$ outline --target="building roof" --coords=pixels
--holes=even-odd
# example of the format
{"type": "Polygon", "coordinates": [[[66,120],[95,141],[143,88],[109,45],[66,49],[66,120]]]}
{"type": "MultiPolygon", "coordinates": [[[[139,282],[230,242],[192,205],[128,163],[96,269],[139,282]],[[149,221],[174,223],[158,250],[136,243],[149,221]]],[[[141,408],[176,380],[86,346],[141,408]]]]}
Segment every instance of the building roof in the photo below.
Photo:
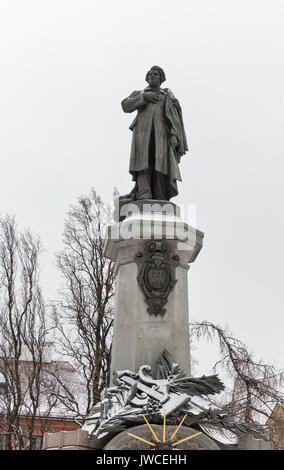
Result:
{"type": "MultiPolygon", "coordinates": [[[[86,394],[83,380],[77,370],[68,361],[50,361],[42,364],[40,384],[40,395],[37,416],[50,417],[73,418],[84,411],[86,403],[86,394]]],[[[30,416],[32,408],[32,402],[29,389],[34,366],[32,361],[20,361],[21,392],[23,397],[20,412],[20,416],[30,416]]],[[[7,406],[7,396],[4,391],[0,396],[0,413],[5,414],[5,410],[7,406]]],[[[0,385],[6,383],[4,375],[0,373],[0,385]]],[[[10,383],[10,387],[13,387],[13,383],[10,383]]]]}

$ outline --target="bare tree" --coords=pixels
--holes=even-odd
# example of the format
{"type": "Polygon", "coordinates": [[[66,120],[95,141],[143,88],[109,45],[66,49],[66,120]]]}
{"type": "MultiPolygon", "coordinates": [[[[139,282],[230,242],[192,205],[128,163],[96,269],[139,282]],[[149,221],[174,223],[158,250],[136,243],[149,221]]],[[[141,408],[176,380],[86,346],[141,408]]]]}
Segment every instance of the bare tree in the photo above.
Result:
{"type": "Polygon", "coordinates": [[[0,361],[0,374],[2,378],[2,386],[0,396],[0,434],[6,434],[6,449],[29,449],[33,448],[35,421],[40,415],[43,421],[48,418],[56,400],[47,394],[47,385],[50,386],[50,379],[44,366],[44,346],[50,327],[47,323],[42,295],[39,283],[39,257],[41,250],[41,244],[39,238],[34,238],[30,232],[18,233],[14,217],[0,217],[0,361]],[[46,394],[46,403],[44,413],[40,412],[42,394],[46,394]]]}
{"type": "Polygon", "coordinates": [[[260,429],[265,430],[265,424],[268,418],[270,417],[276,403],[283,400],[283,393],[281,390],[284,378],[284,372],[278,370],[273,364],[268,364],[261,360],[256,360],[245,344],[236,338],[226,329],[206,321],[200,322],[195,322],[191,324],[191,335],[196,338],[205,337],[211,341],[217,340],[219,347],[220,358],[214,366],[214,371],[221,369],[229,379],[227,391],[223,396],[223,402],[228,412],[233,414],[246,422],[251,424],[260,429]]]}
{"type": "MultiPolygon", "coordinates": [[[[113,303],[116,268],[115,264],[103,256],[104,239],[107,226],[111,221],[111,210],[92,189],[89,196],[83,196],[79,198],[77,204],[71,206],[65,224],[63,236],[64,250],[57,255],[57,265],[62,274],[64,283],[59,292],[60,300],[53,308],[59,334],[57,339],[61,353],[69,358],[81,375],[85,383],[87,396],[83,414],[89,413],[91,409],[100,399],[102,389],[109,384],[111,352],[111,341],[113,318],[113,303]]],[[[70,406],[78,407],[70,394],[70,406]]],[[[68,389],[63,402],[68,402],[68,389]]]]}

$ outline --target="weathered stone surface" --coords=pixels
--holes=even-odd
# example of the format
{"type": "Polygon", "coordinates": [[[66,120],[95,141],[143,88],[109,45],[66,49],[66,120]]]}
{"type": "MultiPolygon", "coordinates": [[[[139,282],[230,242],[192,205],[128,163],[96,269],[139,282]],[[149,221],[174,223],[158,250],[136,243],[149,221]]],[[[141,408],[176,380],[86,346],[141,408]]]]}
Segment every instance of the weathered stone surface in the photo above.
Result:
{"type": "Polygon", "coordinates": [[[101,439],[100,444],[94,441],[90,441],[88,437],[88,432],[79,428],[78,430],[69,432],[63,431],[55,433],[45,433],[43,443],[43,450],[94,450],[99,448],[107,442],[102,440],[101,439]]]}
{"type": "Polygon", "coordinates": [[[171,213],[164,215],[159,212],[151,213],[150,209],[147,213],[130,215],[124,221],[109,228],[105,244],[105,256],[118,262],[118,273],[116,289],[116,309],[115,313],[111,373],[115,370],[137,370],[142,364],[149,364],[155,371],[155,362],[161,351],[166,348],[175,360],[180,363],[181,368],[189,375],[190,371],[188,292],[188,272],[189,264],[195,260],[202,246],[203,233],[185,224],[181,218],[171,213]],[[136,252],[143,252],[145,244],[149,244],[149,240],[165,240],[169,248],[171,258],[178,255],[179,259],[175,268],[175,278],[177,282],[168,296],[165,315],[161,316],[150,315],[147,311],[148,306],[143,293],[137,282],[138,268],[136,261],[136,252]],[[130,235],[125,240],[125,234],[130,235]]]}
{"type": "Polygon", "coordinates": [[[240,450],[273,450],[274,448],[273,443],[269,441],[265,441],[264,439],[258,439],[256,438],[252,435],[242,435],[244,436],[239,436],[237,449],[240,450]]]}
{"type": "Polygon", "coordinates": [[[189,373],[189,347],[187,275],[185,268],[176,267],[176,275],[177,283],[174,290],[169,295],[166,312],[162,317],[149,315],[143,293],[137,283],[137,264],[131,263],[120,267],[117,289],[117,308],[115,313],[113,346],[112,353],[112,371],[125,369],[136,370],[143,364],[148,364],[155,370],[155,361],[163,347],[167,348],[177,362],[180,362],[182,369],[189,373]]]}
{"type": "MultiPolygon", "coordinates": [[[[148,450],[155,449],[155,447],[136,439],[128,434],[128,432],[150,442],[155,445],[157,450],[174,450],[175,446],[171,444],[194,435],[200,432],[192,428],[181,426],[171,442],[170,439],[177,427],[172,425],[166,426],[166,436],[165,434],[166,443],[160,442],[158,443],[154,437],[148,426],[145,424],[143,425],[135,426],[127,430],[122,432],[113,438],[104,448],[106,450],[148,450]]],[[[201,434],[177,445],[177,448],[185,450],[220,450],[218,445],[211,439],[202,433],[201,434]]],[[[161,441],[163,441],[163,426],[159,425],[151,425],[157,437],[161,441]]]]}

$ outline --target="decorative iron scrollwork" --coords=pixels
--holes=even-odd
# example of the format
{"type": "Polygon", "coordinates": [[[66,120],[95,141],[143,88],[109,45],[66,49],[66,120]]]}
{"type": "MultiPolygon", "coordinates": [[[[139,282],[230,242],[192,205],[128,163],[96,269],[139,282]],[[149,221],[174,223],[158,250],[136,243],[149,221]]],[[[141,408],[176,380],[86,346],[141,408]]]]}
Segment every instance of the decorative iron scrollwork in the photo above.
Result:
{"type": "Polygon", "coordinates": [[[176,254],[172,259],[169,253],[170,250],[168,245],[163,241],[152,241],[146,245],[144,254],[140,252],[136,253],[136,261],[139,265],[137,281],[145,296],[145,300],[148,306],[147,310],[150,315],[161,316],[165,314],[166,310],[164,307],[167,302],[169,293],[174,287],[177,281],[175,278],[175,268],[179,262],[179,258],[176,254]]]}

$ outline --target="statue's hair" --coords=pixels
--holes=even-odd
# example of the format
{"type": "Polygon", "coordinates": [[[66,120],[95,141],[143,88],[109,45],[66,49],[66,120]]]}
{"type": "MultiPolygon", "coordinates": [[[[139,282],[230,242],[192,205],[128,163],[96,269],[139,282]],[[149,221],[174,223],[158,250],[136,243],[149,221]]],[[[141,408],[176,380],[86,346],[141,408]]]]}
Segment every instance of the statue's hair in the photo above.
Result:
{"type": "Polygon", "coordinates": [[[165,73],[161,67],[154,65],[156,66],[152,66],[150,70],[147,72],[145,80],[148,82],[149,78],[149,76],[150,72],[154,69],[158,70],[160,75],[161,83],[163,83],[166,79],[165,73]]]}

